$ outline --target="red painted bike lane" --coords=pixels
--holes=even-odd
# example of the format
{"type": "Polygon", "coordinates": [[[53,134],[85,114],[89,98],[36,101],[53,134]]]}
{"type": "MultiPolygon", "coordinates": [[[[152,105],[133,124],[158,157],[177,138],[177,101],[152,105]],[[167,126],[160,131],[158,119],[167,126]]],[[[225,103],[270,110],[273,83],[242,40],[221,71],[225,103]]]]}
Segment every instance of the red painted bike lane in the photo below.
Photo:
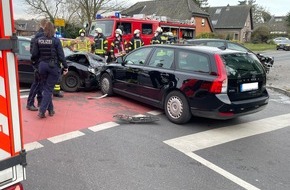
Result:
{"type": "Polygon", "coordinates": [[[30,111],[26,109],[26,104],[27,98],[21,98],[23,134],[24,138],[24,143],[28,143],[45,139],[62,134],[91,127],[100,124],[112,121],[116,121],[113,115],[118,114],[128,114],[130,115],[143,114],[154,109],[151,107],[147,107],[144,105],[123,97],[116,96],[112,97],[106,97],[99,99],[89,99],[86,97],[95,96],[101,96],[102,94],[94,92],[80,92],[76,93],[65,93],[63,98],[53,98],[53,101],[55,109],[55,114],[52,118],[46,114],[46,118],[41,119],[37,116],[38,112],[36,111],[30,111]]]}

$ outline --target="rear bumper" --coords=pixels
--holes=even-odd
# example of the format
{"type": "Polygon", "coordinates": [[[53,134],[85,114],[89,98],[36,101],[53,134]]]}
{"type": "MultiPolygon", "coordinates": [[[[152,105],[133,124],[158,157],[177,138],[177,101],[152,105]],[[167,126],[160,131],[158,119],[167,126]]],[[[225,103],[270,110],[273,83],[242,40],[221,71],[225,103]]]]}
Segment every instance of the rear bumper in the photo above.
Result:
{"type": "MultiPolygon", "coordinates": [[[[265,96],[249,100],[236,101],[230,102],[227,98],[227,101],[225,101],[225,97],[217,97],[217,99],[219,99],[220,106],[216,108],[209,109],[203,110],[199,110],[192,108],[191,107],[191,111],[192,115],[196,116],[209,118],[214,119],[225,120],[235,118],[241,116],[250,114],[258,112],[262,110],[267,106],[269,98],[268,94],[265,95],[265,96]]],[[[223,95],[226,96],[228,95],[223,95]]]]}

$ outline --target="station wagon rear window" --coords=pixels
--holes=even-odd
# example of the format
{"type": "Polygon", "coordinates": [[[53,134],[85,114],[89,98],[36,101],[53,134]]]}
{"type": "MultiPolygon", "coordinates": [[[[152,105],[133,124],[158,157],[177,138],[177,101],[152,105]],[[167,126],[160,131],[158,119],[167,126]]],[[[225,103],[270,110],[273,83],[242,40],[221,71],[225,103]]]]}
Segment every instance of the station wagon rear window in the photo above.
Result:
{"type": "Polygon", "coordinates": [[[241,78],[250,77],[254,75],[263,74],[265,73],[264,69],[262,65],[255,55],[247,53],[235,53],[231,54],[226,54],[222,55],[222,57],[226,66],[227,73],[229,78],[241,78]]]}

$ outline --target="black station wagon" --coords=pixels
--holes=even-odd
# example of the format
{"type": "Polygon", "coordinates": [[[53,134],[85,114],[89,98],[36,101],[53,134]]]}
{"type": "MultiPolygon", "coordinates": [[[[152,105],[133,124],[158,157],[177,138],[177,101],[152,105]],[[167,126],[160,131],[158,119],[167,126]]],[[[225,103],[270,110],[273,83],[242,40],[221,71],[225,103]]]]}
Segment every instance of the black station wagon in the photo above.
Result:
{"type": "Polygon", "coordinates": [[[99,83],[102,93],[110,95],[117,94],[163,109],[166,115],[171,122],[179,124],[186,123],[191,119],[192,115],[197,116],[216,119],[230,119],[235,117],[260,111],[268,104],[269,96],[266,89],[266,73],[256,56],[250,53],[231,50],[223,50],[214,47],[182,45],[152,45],[139,48],[123,57],[118,58],[116,62],[103,66],[99,83]]]}

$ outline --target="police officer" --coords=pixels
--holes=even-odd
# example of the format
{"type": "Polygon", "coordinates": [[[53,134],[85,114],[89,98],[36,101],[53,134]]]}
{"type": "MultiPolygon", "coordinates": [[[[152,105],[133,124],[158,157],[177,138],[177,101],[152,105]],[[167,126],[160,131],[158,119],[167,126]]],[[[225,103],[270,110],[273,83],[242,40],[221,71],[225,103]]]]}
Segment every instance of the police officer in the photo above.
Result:
{"type": "Polygon", "coordinates": [[[97,28],[95,29],[96,35],[94,38],[94,46],[93,44],[95,54],[100,56],[105,57],[107,55],[108,47],[108,41],[104,35],[103,36],[102,30],[101,28],[97,28]]]}
{"type": "MultiPolygon", "coordinates": [[[[36,58],[34,62],[32,62],[32,63],[34,70],[34,80],[31,86],[27,102],[26,108],[31,111],[38,111],[38,108],[34,106],[35,97],[37,96],[38,107],[40,105],[42,98],[42,85],[40,82],[40,77],[38,69],[38,65],[39,63],[37,59],[36,58]]],[[[44,27],[47,21],[46,19],[42,19],[40,22],[40,28],[33,39],[31,40],[30,47],[30,53],[32,53],[32,50],[34,43],[38,38],[43,36],[44,34],[44,27]]]]}
{"type": "Polygon", "coordinates": [[[63,65],[64,69],[64,74],[68,73],[68,67],[65,58],[62,46],[60,40],[54,36],[55,31],[54,26],[51,22],[47,22],[44,28],[44,36],[37,39],[33,47],[31,60],[34,61],[37,59],[39,60],[39,70],[41,81],[43,84],[43,98],[39,110],[38,116],[41,118],[45,118],[45,112],[48,111],[50,117],[55,114],[54,107],[52,101],[52,93],[55,85],[60,78],[61,70],[59,63],[60,61],[63,65]]]}
{"type": "Polygon", "coordinates": [[[85,32],[86,33],[84,29],[80,29],[82,30],[79,30],[79,34],[80,36],[75,39],[75,44],[76,42],[74,50],[76,51],[91,52],[91,44],[90,39],[85,36],[85,32]]]}
{"type": "Polygon", "coordinates": [[[137,29],[134,31],[134,35],[132,39],[130,40],[128,49],[130,50],[128,51],[131,51],[138,48],[142,46],[144,46],[144,42],[141,38],[140,35],[140,31],[141,30],[137,29]]]}

